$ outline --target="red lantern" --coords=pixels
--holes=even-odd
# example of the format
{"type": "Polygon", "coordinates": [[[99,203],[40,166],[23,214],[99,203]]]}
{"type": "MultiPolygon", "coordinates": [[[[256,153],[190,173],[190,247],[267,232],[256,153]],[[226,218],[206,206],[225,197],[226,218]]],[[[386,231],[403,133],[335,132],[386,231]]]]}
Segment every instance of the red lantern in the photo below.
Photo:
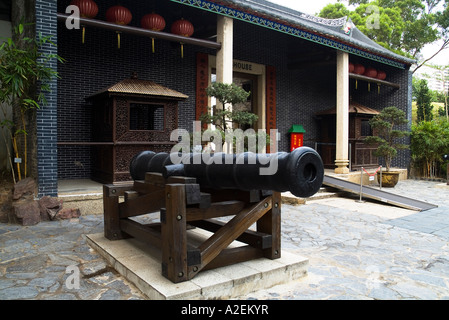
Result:
{"type": "MultiPolygon", "coordinates": [[[[98,13],[99,10],[97,4],[92,0],[72,0],[70,4],[78,7],[80,12],[80,16],[83,18],[87,18],[92,19],[96,17],[98,13]]],[[[82,42],[84,45],[85,39],[85,28],[83,25],[82,34],[82,42]]]]}
{"type": "MultiPolygon", "coordinates": [[[[171,28],[171,32],[174,34],[181,35],[179,36],[189,37],[193,35],[194,31],[194,26],[189,21],[182,19],[181,19],[174,22],[171,28]]],[[[182,59],[184,55],[183,48],[183,44],[181,41],[181,55],[182,59]]]]}
{"type": "Polygon", "coordinates": [[[365,72],[364,75],[372,78],[376,78],[377,76],[377,70],[373,68],[369,67],[368,67],[365,72]]]}
{"type": "Polygon", "coordinates": [[[386,72],[382,71],[378,71],[377,75],[377,79],[381,80],[385,80],[387,75],[386,76],[386,72]]]}
{"type": "MultiPolygon", "coordinates": [[[[146,29],[148,29],[154,31],[161,31],[165,28],[166,24],[166,23],[163,17],[157,14],[153,13],[152,14],[148,14],[144,16],[141,20],[141,26],[146,29]]],[[[155,51],[154,38],[152,38],[152,52],[154,53],[155,51]]]]}
{"type": "Polygon", "coordinates": [[[364,74],[365,70],[365,67],[363,65],[359,64],[355,64],[354,67],[354,72],[357,74],[364,74]]]}
{"type": "MultiPolygon", "coordinates": [[[[120,25],[126,25],[130,23],[132,19],[132,15],[129,9],[119,5],[118,5],[111,7],[107,10],[106,14],[106,18],[108,22],[114,23],[120,25]]],[[[118,47],[120,50],[120,34],[121,33],[117,32],[118,36],[118,47]]]]}
{"type": "Polygon", "coordinates": [[[353,73],[355,69],[355,67],[353,63],[349,63],[349,73],[353,73]]]}

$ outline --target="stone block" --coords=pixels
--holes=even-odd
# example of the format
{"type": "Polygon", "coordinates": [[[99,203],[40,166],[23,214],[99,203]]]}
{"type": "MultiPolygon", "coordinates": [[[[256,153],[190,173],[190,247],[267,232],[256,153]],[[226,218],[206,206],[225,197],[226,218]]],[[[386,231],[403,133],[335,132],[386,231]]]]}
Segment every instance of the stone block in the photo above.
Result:
{"type": "Polygon", "coordinates": [[[67,208],[63,208],[58,212],[54,218],[54,220],[59,220],[72,219],[79,218],[81,214],[79,209],[67,208]]]}
{"type": "Polygon", "coordinates": [[[38,202],[42,221],[53,220],[57,214],[62,208],[62,200],[48,196],[46,196],[41,198],[38,202]]]}
{"type": "Polygon", "coordinates": [[[38,224],[41,220],[40,211],[37,201],[26,199],[25,200],[17,201],[13,204],[14,211],[14,215],[18,223],[24,226],[29,226],[38,224]]]}
{"type": "Polygon", "coordinates": [[[21,198],[26,196],[30,196],[34,195],[35,190],[36,186],[34,179],[30,178],[26,178],[16,183],[14,186],[13,200],[17,200],[21,198]]]}

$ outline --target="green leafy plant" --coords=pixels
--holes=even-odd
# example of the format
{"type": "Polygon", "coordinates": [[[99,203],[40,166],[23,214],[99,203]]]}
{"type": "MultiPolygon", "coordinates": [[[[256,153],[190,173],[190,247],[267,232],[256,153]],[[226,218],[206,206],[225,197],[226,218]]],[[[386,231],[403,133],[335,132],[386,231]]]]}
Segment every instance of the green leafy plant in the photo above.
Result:
{"type": "Polygon", "coordinates": [[[369,144],[375,144],[379,145],[374,155],[384,158],[386,165],[386,171],[389,172],[391,167],[392,159],[397,156],[398,150],[407,149],[409,145],[401,144],[398,140],[409,135],[409,132],[395,129],[395,127],[408,123],[404,112],[396,107],[392,106],[383,109],[380,114],[373,117],[369,122],[373,130],[374,134],[373,136],[365,138],[365,142],[369,144]]]}
{"type": "Polygon", "coordinates": [[[427,81],[423,79],[413,82],[413,92],[416,99],[417,107],[417,122],[424,121],[429,121],[433,119],[433,115],[432,108],[433,110],[432,100],[432,96],[430,91],[428,87],[427,81]]]}
{"type": "Polygon", "coordinates": [[[248,111],[239,111],[235,110],[235,105],[245,102],[248,98],[251,92],[247,92],[242,88],[233,83],[229,84],[216,82],[211,84],[206,90],[206,94],[217,99],[223,107],[222,109],[217,108],[213,114],[204,114],[199,118],[203,123],[216,125],[220,130],[225,131],[234,124],[241,128],[246,125],[252,126],[258,119],[258,116],[248,111]]]}
{"type": "Polygon", "coordinates": [[[40,34],[35,38],[31,38],[23,36],[25,24],[20,24],[13,29],[17,39],[15,42],[12,37],[5,40],[0,47],[0,101],[3,115],[5,119],[0,124],[1,128],[6,129],[7,135],[2,131],[8,155],[10,159],[11,168],[14,182],[16,179],[11,158],[23,158],[22,163],[17,162],[16,167],[18,178],[21,181],[22,173],[25,178],[28,173],[27,164],[28,163],[26,114],[29,112],[34,112],[46,104],[45,93],[50,91],[49,81],[58,75],[56,71],[49,66],[49,62],[55,59],[63,63],[63,59],[57,55],[45,53],[40,49],[44,46],[49,45],[56,46],[51,40],[50,36],[45,37],[40,34]],[[7,106],[20,110],[20,119],[15,122],[7,119],[7,106]],[[19,142],[23,137],[23,143],[19,142]]]}
{"type": "Polygon", "coordinates": [[[445,172],[445,168],[443,159],[443,155],[447,154],[449,150],[449,123],[446,121],[432,121],[423,121],[412,126],[411,137],[411,147],[410,145],[413,168],[417,171],[416,173],[427,178],[433,178],[438,176],[445,172]]]}
{"type": "MultiPolygon", "coordinates": [[[[217,126],[215,132],[207,130],[212,136],[220,136],[224,143],[226,134],[235,127],[242,129],[253,126],[258,120],[258,116],[251,112],[235,110],[236,104],[246,102],[251,92],[247,92],[242,88],[233,83],[231,84],[227,84],[216,82],[211,84],[206,90],[206,94],[211,97],[215,97],[220,103],[218,107],[214,110],[213,114],[204,114],[199,118],[203,125],[207,125],[211,124],[217,126]]],[[[270,138],[265,132],[263,136],[255,132],[254,131],[254,136],[245,131],[244,144],[244,150],[247,151],[249,140],[265,139],[265,144],[269,146],[270,138]]],[[[234,135],[233,142],[233,147],[236,151],[236,138],[234,135]]]]}

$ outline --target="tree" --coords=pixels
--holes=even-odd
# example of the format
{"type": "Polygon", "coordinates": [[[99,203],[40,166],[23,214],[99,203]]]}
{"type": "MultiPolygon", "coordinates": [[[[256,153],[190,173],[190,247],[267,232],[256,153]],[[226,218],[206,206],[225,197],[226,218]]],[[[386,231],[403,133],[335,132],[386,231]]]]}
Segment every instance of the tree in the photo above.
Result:
{"type": "Polygon", "coordinates": [[[205,90],[208,96],[215,97],[220,103],[223,109],[216,109],[213,115],[209,114],[205,114],[200,117],[200,120],[204,123],[217,125],[221,130],[226,131],[228,128],[229,124],[235,123],[240,127],[247,125],[253,125],[258,119],[257,115],[244,111],[235,111],[234,106],[239,103],[246,101],[250,94],[240,87],[233,83],[229,84],[215,82],[205,90]]]}
{"type": "MultiPolygon", "coordinates": [[[[16,159],[16,171],[19,181],[23,175],[28,176],[27,123],[28,114],[33,113],[46,103],[45,92],[50,90],[48,81],[57,76],[57,72],[48,66],[48,61],[55,58],[62,62],[63,60],[58,56],[41,52],[40,49],[44,44],[51,43],[51,37],[44,37],[40,35],[36,38],[31,38],[24,36],[25,24],[19,24],[14,29],[14,37],[6,40],[0,47],[0,102],[6,104],[12,105],[14,110],[18,110],[19,116],[12,121],[6,119],[0,123],[1,128],[6,128],[9,135],[8,137],[4,137],[9,157],[13,157],[9,146],[12,145],[13,152],[16,159]],[[12,144],[8,143],[6,138],[10,138],[12,144]],[[20,143],[20,138],[23,138],[23,143],[20,143]]],[[[13,165],[11,165],[13,180],[16,181],[13,165]]],[[[2,110],[4,114],[7,111],[2,110]]]]}
{"type": "Polygon", "coordinates": [[[384,158],[386,165],[386,171],[389,172],[391,167],[392,160],[397,154],[399,149],[408,149],[407,145],[400,143],[400,139],[408,135],[408,131],[397,130],[395,127],[408,123],[404,112],[396,107],[392,106],[383,109],[380,114],[373,117],[369,122],[375,135],[365,138],[365,142],[369,144],[378,144],[378,147],[374,155],[384,158]]]}
{"type": "MultiPolygon", "coordinates": [[[[214,111],[213,115],[208,113],[201,115],[200,120],[203,124],[210,124],[214,125],[219,129],[214,131],[206,130],[206,135],[216,138],[217,136],[221,138],[221,142],[225,141],[231,145],[233,151],[240,152],[252,150],[252,152],[263,151],[258,149],[263,145],[259,146],[260,138],[264,140],[263,146],[270,145],[270,137],[266,132],[262,131],[257,132],[251,129],[243,131],[247,126],[252,126],[258,121],[258,116],[251,112],[235,110],[235,106],[248,100],[250,93],[233,83],[227,84],[215,82],[210,85],[206,90],[207,95],[215,98],[219,101],[219,105],[214,111]],[[227,141],[227,133],[232,137],[232,141],[227,141]],[[233,126],[237,126],[239,130],[233,130],[233,126]],[[219,106],[224,106],[221,110],[219,106]]],[[[210,141],[215,143],[215,140],[210,141]]]]}
{"type": "Polygon", "coordinates": [[[433,107],[432,102],[432,96],[427,84],[427,80],[421,79],[413,82],[413,94],[416,100],[417,106],[417,122],[425,121],[429,121],[433,119],[433,115],[432,111],[433,107]]]}
{"type": "Polygon", "coordinates": [[[420,54],[425,45],[432,43],[439,39],[443,39],[442,46],[431,58],[421,62],[417,69],[424,63],[431,59],[449,45],[449,0],[429,0],[425,1],[413,0],[377,0],[373,1],[365,0],[347,0],[348,4],[356,7],[354,11],[349,10],[340,2],[336,4],[326,6],[319,14],[320,17],[329,18],[338,18],[346,15],[352,20],[356,27],[372,39],[381,45],[390,50],[408,57],[418,59],[420,58],[420,54]]]}
{"type": "Polygon", "coordinates": [[[421,175],[432,178],[438,176],[438,173],[442,171],[443,155],[446,154],[449,149],[449,123],[445,121],[441,122],[437,121],[422,121],[422,122],[412,125],[411,138],[411,144],[410,146],[413,166],[418,172],[421,175]]]}

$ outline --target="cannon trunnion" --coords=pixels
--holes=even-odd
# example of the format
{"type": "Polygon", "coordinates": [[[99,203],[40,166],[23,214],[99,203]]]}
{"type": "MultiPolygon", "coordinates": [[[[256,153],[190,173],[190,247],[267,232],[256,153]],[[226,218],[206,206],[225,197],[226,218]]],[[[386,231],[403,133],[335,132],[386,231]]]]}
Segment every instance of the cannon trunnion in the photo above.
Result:
{"type": "Polygon", "coordinates": [[[198,154],[172,155],[147,151],[137,154],[130,163],[130,171],[134,181],[131,185],[104,185],[104,219],[105,237],[113,241],[133,237],[161,249],[162,274],[174,283],[190,280],[201,271],[263,257],[270,259],[281,258],[281,192],[288,191],[298,196],[307,197],[317,192],[321,186],[324,174],[321,158],[311,148],[300,148],[290,153],[282,153],[262,155],[248,153],[236,155],[217,154],[210,158],[205,158],[198,154]],[[155,212],[160,212],[160,222],[149,224],[143,224],[129,218],[155,212]],[[198,242],[198,231],[209,236],[198,242]],[[255,224],[255,230],[249,228],[255,224]],[[217,157],[222,159],[221,165],[217,157]],[[221,217],[229,217],[225,221],[221,217]]]}

